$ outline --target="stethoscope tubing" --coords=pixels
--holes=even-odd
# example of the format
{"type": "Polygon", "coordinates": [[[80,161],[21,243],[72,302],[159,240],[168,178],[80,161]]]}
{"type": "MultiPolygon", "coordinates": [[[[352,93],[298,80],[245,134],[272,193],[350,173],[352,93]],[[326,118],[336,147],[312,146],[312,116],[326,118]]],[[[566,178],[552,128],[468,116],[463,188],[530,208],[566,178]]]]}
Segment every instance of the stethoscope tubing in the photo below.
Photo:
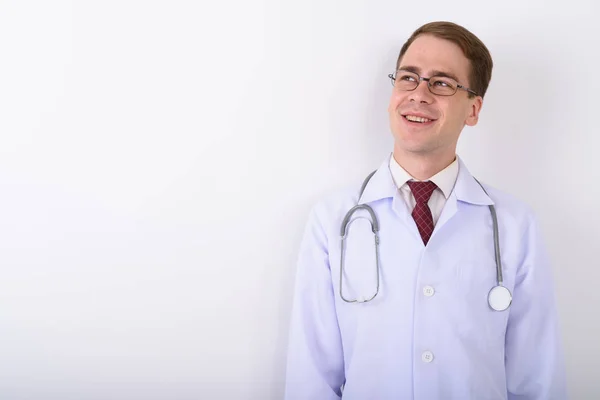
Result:
{"type": "MultiPolygon", "coordinates": [[[[380,270],[379,247],[379,231],[380,225],[377,217],[373,209],[368,204],[360,204],[360,200],[368,183],[377,170],[375,170],[368,175],[362,184],[357,204],[350,209],[346,214],[342,222],[340,230],[341,245],[339,294],[341,299],[347,303],[364,303],[372,300],[379,294],[380,279],[379,268],[380,270]],[[371,229],[374,235],[374,241],[376,257],[376,291],[371,297],[367,298],[363,297],[356,299],[348,299],[343,294],[343,284],[345,253],[345,242],[348,234],[347,230],[350,220],[355,212],[362,209],[367,211],[370,215],[371,229]]],[[[503,286],[503,278],[499,236],[499,232],[497,214],[494,205],[489,205],[489,208],[493,224],[493,235],[496,269],[496,273],[497,285],[492,288],[488,295],[488,302],[491,308],[496,311],[504,311],[509,307],[512,301],[512,295],[509,289],[503,286]]],[[[488,196],[488,193],[480,182],[474,178],[488,196]]]]}

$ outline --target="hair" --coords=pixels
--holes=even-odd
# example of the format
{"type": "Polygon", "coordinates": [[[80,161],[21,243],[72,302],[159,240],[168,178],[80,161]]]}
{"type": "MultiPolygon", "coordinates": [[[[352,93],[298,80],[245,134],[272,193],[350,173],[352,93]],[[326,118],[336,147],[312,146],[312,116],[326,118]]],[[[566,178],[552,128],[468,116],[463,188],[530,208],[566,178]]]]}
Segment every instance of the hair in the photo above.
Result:
{"type": "MultiPolygon", "coordinates": [[[[493,64],[492,58],[488,49],[478,37],[465,28],[452,22],[440,21],[428,23],[422,26],[415,31],[402,47],[396,63],[396,69],[398,69],[402,58],[410,46],[416,38],[422,35],[432,35],[439,38],[447,40],[459,46],[466,57],[470,62],[471,67],[469,73],[469,88],[476,92],[479,96],[484,97],[491,79],[493,64]]],[[[474,97],[470,92],[469,97],[474,97]]]]}

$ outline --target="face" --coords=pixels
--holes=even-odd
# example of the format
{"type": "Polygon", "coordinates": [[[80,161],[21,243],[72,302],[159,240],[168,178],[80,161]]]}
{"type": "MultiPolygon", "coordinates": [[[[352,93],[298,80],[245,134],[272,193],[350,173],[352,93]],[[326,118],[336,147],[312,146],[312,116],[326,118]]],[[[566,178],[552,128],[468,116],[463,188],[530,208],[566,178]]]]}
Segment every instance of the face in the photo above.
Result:
{"type": "MultiPolygon", "coordinates": [[[[401,91],[393,88],[388,109],[391,129],[395,140],[394,152],[445,157],[454,157],[459,136],[465,125],[473,126],[477,123],[482,101],[480,95],[470,99],[467,92],[459,88],[453,96],[439,96],[430,92],[426,81],[422,81],[414,91],[401,91]],[[425,122],[408,121],[407,117],[421,117],[430,120],[425,122]]],[[[429,35],[421,35],[412,43],[400,61],[399,69],[408,69],[418,73],[422,77],[428,78],[441,72],[454,77],[461,86],[469,87],[470,62],[464,55],[460,47],[452,42],[429,35]]]]}

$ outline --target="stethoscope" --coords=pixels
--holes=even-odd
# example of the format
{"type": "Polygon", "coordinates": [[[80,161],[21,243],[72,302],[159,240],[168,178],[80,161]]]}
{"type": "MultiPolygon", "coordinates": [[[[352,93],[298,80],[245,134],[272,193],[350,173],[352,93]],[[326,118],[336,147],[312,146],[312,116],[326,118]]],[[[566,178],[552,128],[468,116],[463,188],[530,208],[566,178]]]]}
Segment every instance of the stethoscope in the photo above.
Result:
{"type": "MultiPolygon", "coordinates": [[[[342,222],[340,231],[341,241],[340,272],[340,280],[339,293],[342,300],[348,303],[365,303],[371,301],[378,295],[380,279],[379,272],[380,267],[379,258],[379,221],[373,209],[368,204],[359,204],[362,195],[370,179],[378,171],[374,171],[367,176],[362,185],[357,204],[347,212],[342,222]],[[345,246],[345,240],[347,236],[347,229],[350,219],[355,212],[361,209],[367,211],[370,215],[371,219],[369,220],[374,237],[376,264],[376,291],[370,298],[362,297],[351,300],[344,297],[342,289],[343,285],[345,246]]],[[[512,295],[509,289],[503,285],[502,267],[499,240],[499,231],[496,211],[494,205],[489,205],[493,223],[493,228],[497,284],[488,292],[488,303],[491,309],[497,311],[504,311],[508,309],[512,301],[512,295]]],[[[478,180],[474,178],[488,196],[490,196],[478,180]]]]}

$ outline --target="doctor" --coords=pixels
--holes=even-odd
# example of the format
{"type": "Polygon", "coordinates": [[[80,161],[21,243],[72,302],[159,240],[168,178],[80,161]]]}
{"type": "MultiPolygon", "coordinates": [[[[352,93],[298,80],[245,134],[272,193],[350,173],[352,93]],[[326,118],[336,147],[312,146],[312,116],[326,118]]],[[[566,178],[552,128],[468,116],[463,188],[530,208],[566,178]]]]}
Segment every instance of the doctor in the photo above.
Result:
{"type": "Polygon", "coordinates": [[[476,125],[492,72],[492,59],[485,45],[467,29],[449,22],[435,22],[419,27],[402,47],[394,73],[390,75],[393,85],[388,112],[395,148],[364,186],[359,183],[318,203],[311,212],[299,253],[289,344],[285,398],[307,400],[468,399],[566,399],[563,360],[551,269],[538,224],[531,209],[515,198],[488,185],[481,186],[456,154],[456,145],[463,127],[476,125]],[[491,295],[498,286],[504,294],[491,295]],[[347,219],[348,211],[361,204],[347,219]]]}

